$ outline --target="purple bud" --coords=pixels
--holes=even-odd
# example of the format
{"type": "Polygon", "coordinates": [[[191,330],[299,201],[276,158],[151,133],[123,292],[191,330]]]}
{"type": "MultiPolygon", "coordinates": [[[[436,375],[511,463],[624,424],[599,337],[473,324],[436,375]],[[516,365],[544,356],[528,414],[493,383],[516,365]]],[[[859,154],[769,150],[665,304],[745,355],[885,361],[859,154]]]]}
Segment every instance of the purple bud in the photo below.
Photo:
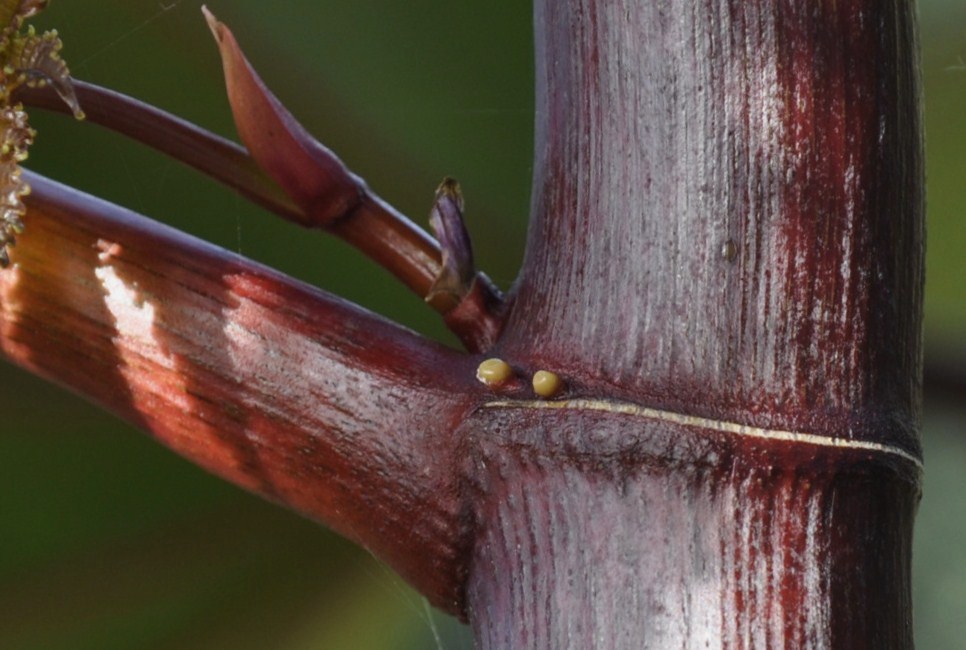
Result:
{"type": "Polygon", "coordinates": [[[435,203],[430,215],[430,222],[442,251],[442,267],[426,298],[429,301],[439,294],[448,294],[459,300],[468,293],[476,274],[473,258],[471,242],[462,217],[463,201],[458,182],[451,178],[445,178],[437,190],[435,203]]]}

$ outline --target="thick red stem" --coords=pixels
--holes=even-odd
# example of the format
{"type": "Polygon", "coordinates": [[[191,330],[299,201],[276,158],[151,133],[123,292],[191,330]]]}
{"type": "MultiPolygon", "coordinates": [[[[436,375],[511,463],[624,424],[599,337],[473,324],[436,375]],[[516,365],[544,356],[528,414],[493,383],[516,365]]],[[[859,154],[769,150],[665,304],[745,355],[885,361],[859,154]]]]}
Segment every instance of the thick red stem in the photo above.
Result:
{"type": "Polygon", "coordinates": [[[785,1],[636,3],[629,0],[537,1],[537,133],[533,217],[524,268],[513,299],[516,304],[500,349],[505,355],[535,354],[542,364],[582,371],[596,388],[673,410],[698,410],[706,416],[857,439],[887,439],[916,453],[920,395],[923,228],[922,155],[914,4],[873,0],[798,3],[785,1]]]}
{"type": "Polygon", "coordinates": [[[466,426],[478,452],[472,462],[479,533],[468,589],[471,622],[483,647],[795,647],[912,647],[908,556],[919,483],[920,342],[923,246],[922,157],[914,7],[908,2],[853,1],[639,2],[632,0],[537,0],[537,130],[533,212],[525,264],[496,353],[511,363],[556,371],[568,387],[555,403],[500,400],[466,426]]]}
{"type": "Polygon", "coordinates": [[[368,312],[229,253],[127,211],[30,174],[33,191],[29,201],[28,227],[14,251],[13,266],[0,274],[0,350],[5,358],[87,397],[143,429],[188,459],[231,481],[325,523],[379,555],[445,610],[460,611],[466,530],[459,484],[457,440],[449,434],[480,391],[472,359],[423,339],[368,312]]]}

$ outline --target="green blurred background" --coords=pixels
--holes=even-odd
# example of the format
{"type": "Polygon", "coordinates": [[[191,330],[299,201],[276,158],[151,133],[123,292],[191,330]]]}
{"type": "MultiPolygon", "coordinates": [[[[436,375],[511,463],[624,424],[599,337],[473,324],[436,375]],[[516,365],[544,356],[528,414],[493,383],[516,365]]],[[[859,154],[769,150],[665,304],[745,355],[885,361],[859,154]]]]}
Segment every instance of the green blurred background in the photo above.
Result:
{"type": "MultiPolygon", "coordinates": [[[[5,650],[170,649],[470,648],[467,630],[435,611],[376,560],[320,527],[225,485],[71,395],[0,362],[0,647],[5,650]]],[[[531,172],[533,90],[530,7],[525,0],[484,3],[381,0],[274,2],[259,0],[210,1],[210,8],[229,23],[262,75],[297,117],[397,208],[423,222],[439,179],[452,174],[463,183],[479,264],[504,287],[512,281],[522,256],[531,172]]],[[[29,161],[30,168],[173,225],[332,291],[427,334],[451,341],[434,314],[377,268],[338,242],[282,223],[180,165],[91,125],[34,112],[31,119],[40,134],[29,161]]],[[[57,0],[36,24],[59,29],[74,76],[126,92],[233,138],[217,53],[195,0],[57,0]]],[[[929,234],[926,351],[949,366],[966,362],[966,231],[962,207],[966,201],[966,4],[959,0],[920,1],[928,151],[929,234]]],[[[915,610],[919,650],[960,647],[966,634],[966,415],[962,396],[927,394],[924,430],[927,471],[916,535],[915,610]]]]}

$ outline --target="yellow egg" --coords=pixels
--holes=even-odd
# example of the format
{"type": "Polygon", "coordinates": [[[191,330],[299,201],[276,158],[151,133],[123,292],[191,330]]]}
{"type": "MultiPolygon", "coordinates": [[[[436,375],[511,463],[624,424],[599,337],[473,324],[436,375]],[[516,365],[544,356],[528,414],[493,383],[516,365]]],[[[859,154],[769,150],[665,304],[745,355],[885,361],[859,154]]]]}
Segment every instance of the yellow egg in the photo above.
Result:
{"type": "Polygon", "coordinates": [[[513,376],[513,371],[510,365],[501,359],[492,358],[484,361],[478,366],[476,375],[478,380],[489,386],[497,386],[509,380],[513,376]]]}
{"type": "Polygon", "coordinates": [[[532,382],[534,391],[540,396],[544,398],[550,398],[557,394],[562,389],[562,381],[556,374],[544,370],[540,370],[534,374],[532,382]]]}

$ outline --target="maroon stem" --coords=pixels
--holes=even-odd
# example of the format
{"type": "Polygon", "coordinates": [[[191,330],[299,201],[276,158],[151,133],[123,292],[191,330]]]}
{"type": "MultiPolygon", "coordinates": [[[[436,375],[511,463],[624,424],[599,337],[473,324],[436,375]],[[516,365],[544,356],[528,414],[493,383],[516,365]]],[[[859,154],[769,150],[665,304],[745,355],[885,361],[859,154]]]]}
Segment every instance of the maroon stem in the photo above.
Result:
{"type": "Polygon", "coordinates": [[[515,308],[500,348],[508,355],[533,354],[544,364],[587,369],[595,385],[672,410],[700,408],[700,415],[853,438],[888,440],[917,453],[922,282],[922,164],[914,5],[870,0],[801,3],[781,1],[636,3],[629,0],[570,0],[537,4],[538,113],[533,221],[515,308]]]}
{"type": "MultiPolygon", "coordinates": [[[[325,209],[335,210],[326,220],[299,206],[262,169],[244,148],[173,115],[120,93],[75,79],[73,85],[88,120],[115,131],[158,150],[225,184],[247,198],[286,219],[307,228],[322,228],[346,241],[382,266],[420,297],[426,298],[441,270],[439,245],[432,237],[389,204],[370,191],[328,151],[326,161],[340,170],[348,181],[348,192],[353,199],[323,201],[325,209]]],[[[502,295],[485,275],[476,273],[473,291],[461,301],[440,297],[426,301],[444,316],[444,321],[472,352],[489,348],[499,331],[502,315],[502,295]]],[[[49,86],[33,88],[23,85],[16,96],[29,105],[69,114],[69,108],[49,86]]],[[[311,164],[304,166],[303,173],[311,175],[317,171],[311,164]]]]}
{"type": "Polygon", "coordinates": [[[474,465],[481,532],[468,590],[470,618],[484,647],[714,647],[911,647],[909,544],[919,487],[923,190],[915,9],[911,2],[848,1],[640,2],[633,0],[537,0],[537,131],[533,213],[526,259],[497,353],[512,363],[553,370],[567,379],[568,392],[558,405],[498,404],[472,428],[481,449],[474,465]]]}
{"type": "MultiPolygon", "coordinates": [[[[118,92],[79,80],[71,80],[79,103],[83,107],[87,120],[115,131],[164,153],[223,183],[254,202],[287,219],[297,221],[301,219],[301,210],[257,165],[243,147],[167,112],[118,92]]],[[[22,86],[17,91],[17,98],[28,105],[70,115],[70,108],[49,86],[37,87],[22,86]]]]}
{"type": "MultiPolygon", "coordinates": [[[[33,176],[28,228],[14,252],[14,267],[0,275],[0,348],[6,358],[79,391],[141,426],[186,456],[237,483],[320,519],[379,554],[440,606],[469,618],[482,647],[912,647],[908,556],[921,468],[918,433],[921,376],[922,166],[914,7],[898,0],[704,2],[613,0],[536,0],[538,115],[533,222],[525,264],[503,326],[478,329],[514,370],[504,385],[484,388],[472,378],[476,358],[443,349],[343,302],[129,213],[33,176]],[[528,381],[538,368],[561,375],[565,388],[550,400],[535,400],[528,381]]],[[[492,304],[478,285],[469,309],[451,308],[446,317],[462,328],[492,304]]]]}
{"type": "Polygon", "coordinates": [[[435,344],[359,308],[196,239],[30,173],[28,227],[13,251],[11,268],[0,273],[0,356],[89,398],[215,474],[323,522],[373,551],[417,586],[436,605],[455,613],[461,608],[466,536],[459,486],[457,440],[447,434],[480,392],[473,359],[435,344]]]}
{"type": "Polygon", "coordinates": [[[467,597],[471,620],[480,648],[912,648],[912,624],[909,586],[912,516],[918,500],[917,471],[907,462],[821,448],[804,449],[733,439],[702,429],[650,422],[625,415],[568,414],[532,416],[508,411],[486,425],[480,460],[487,468],[477,517],[488,523],[480,534],[467,597]],[[603,439],[623,441],[607,445],[612,461],[601,460],[603,439]],[[569,452],[548,455],[546,442],[569,452]]]}

